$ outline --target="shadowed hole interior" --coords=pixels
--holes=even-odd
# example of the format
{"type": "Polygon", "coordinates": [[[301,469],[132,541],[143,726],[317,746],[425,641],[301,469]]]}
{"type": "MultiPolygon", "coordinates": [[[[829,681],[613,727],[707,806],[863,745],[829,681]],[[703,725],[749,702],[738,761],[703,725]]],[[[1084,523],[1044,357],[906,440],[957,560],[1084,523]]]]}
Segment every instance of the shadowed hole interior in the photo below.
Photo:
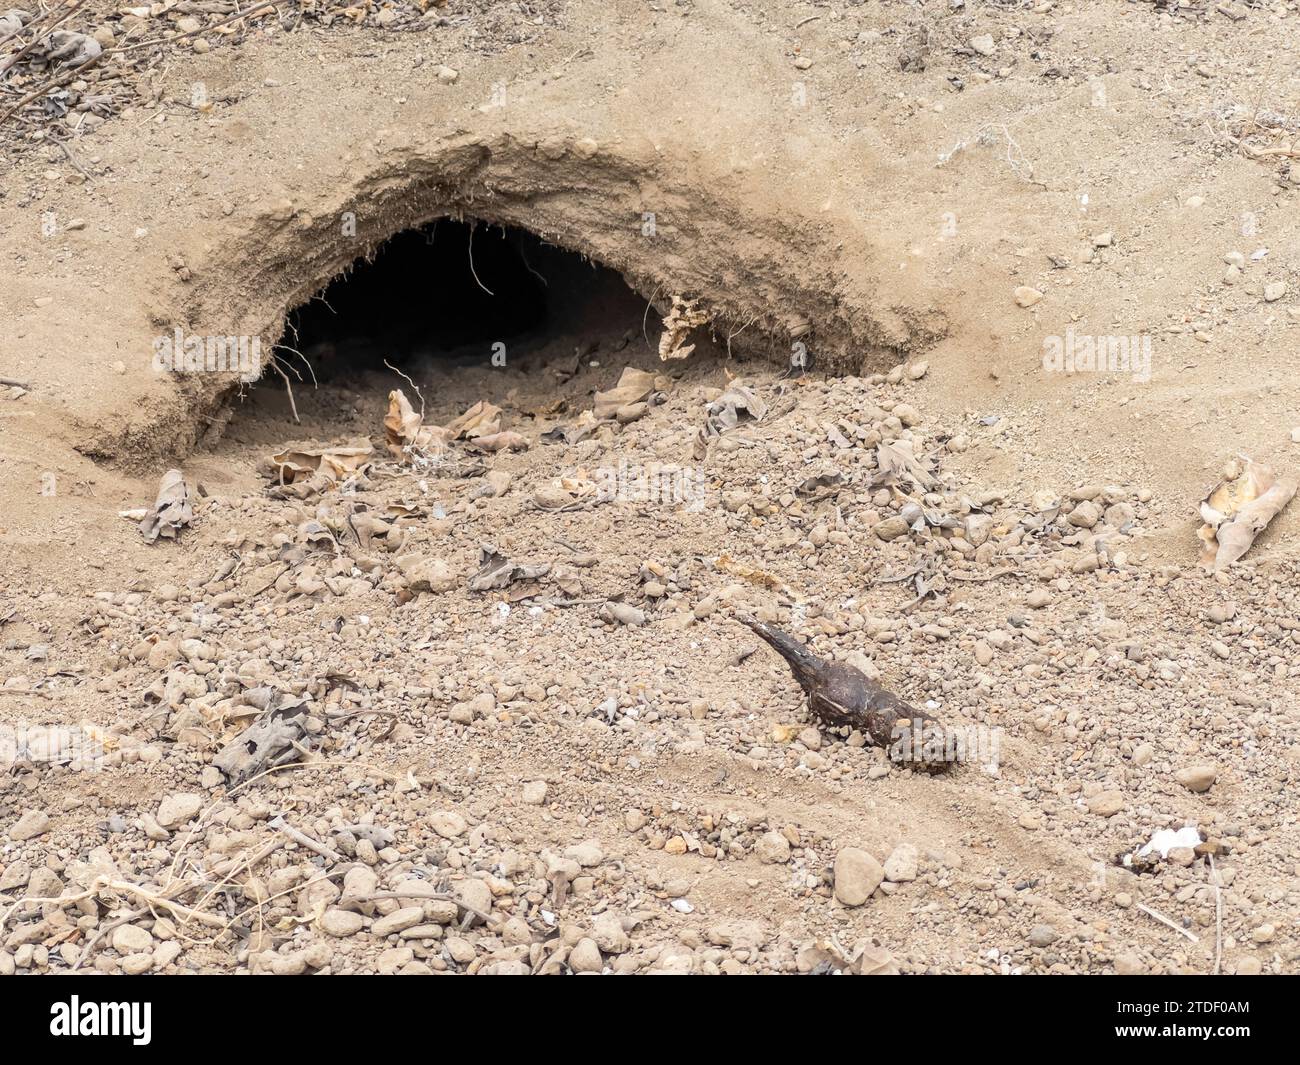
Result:
{"type": "MultiPolygon", "coordinates": [[[[520,370],[527,356],[569,334],[580,347],[582,334],[637,320],[646,306],[617,273],[520,229],[444,219],[391,238],[370,261],[361,260],[290,316],[284,344],[304,354],[320,380],[383,368],[384,359],[414,376],[430,362],[491,363],[493,356],[520,370]]],[[[302,362],[283,346],[276,351],[285,366],[302,362]]]]}

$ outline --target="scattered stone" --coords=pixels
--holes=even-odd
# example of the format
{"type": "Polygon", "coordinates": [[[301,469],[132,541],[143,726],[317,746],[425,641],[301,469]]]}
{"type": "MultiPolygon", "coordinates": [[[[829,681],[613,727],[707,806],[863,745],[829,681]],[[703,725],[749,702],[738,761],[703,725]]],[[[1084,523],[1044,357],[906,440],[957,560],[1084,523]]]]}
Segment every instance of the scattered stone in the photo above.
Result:
{"type": "Polygon", "coordinates": [[[1124,806],[1124,799],[1122,793],[1113,789],[1099,792],[1087,799],[1087,805],[1090,812],[1096,815],[1104,817],[1110,817],[1120,812],[1124,806]]]}
{"type": "Polygon", "coordinates": [[[371,933],[382,938],[397,933],[421,923],[424,917],[423,906],[412,906],[399,909],[375,921],[371,928],[371,933]]]}
{"type": "Polygon", "coordinates": [[[882,520],[874,526],[874,532],[879,539],[886,541],[891,541],[907,534],[910,527],[906,519],[895,515],[882,520]]]}
{"type": "Polygon", "coordinates": [[[903,883],[916,880],[918,870],[918,850],[914,845],[907,843],[901,843],[893,850],[884,863],[883,872],[886,880],[896,883],[903,883]]]}
{"type": "Polygon", "coordinates": [[[8,830],[8,838],[14,842],[22,842],[45,834],[49,830],[50,820],[49,815],[42,810],[29,810],[20,817],[8,830]]]}
{"type": "Polygon", "coordinates": [[[606,857],[603,849],[595,840],[589,840],[569,847],[564,852],[565,857],[575,860],[583,868],[593,868],[602,864],[606,857]]]}
{"type": "Polygon", "coordinates": [[[1218,772],[1215,767],[1207,765],[1195,765],[1180,769],[1175,772],[1175,778],[1182,786],[1195,793],[1207,792],[1217,779],[1218,772]]]}
{"type": "Polygon", "coordinates": [[[621,920],[615,914],[607,912],[597,917],[593,925],[591,937],[600,952],[607,954],[623,954],[630,948],[630,939],[623,927],[621,920]]]}
{"type": "Polygon", "coordinates": [[[846,847],[840,850],[836,857],[834,867],[834,893],[837,900],[844,905],[854,907],[864,904],[880,885],[885,875],[882,866],[873,856],[860,848],[846,847]]]}
{"type": "Polygon", "coordinates": [[[781,832],[769,831],[760,837],[755,846],[755,854],[761,862],[768,864],[783,864],[789,861],[791,853],[790,842],[781,832]]]}
{"type": "Polygon", "coordinates": [[[151,950],[154,944],[153,937],[150,932],[135,925],[128,924],[121,926],[114,931],[111,938],[111,946],[122,955],[135,954],[151,950]]]}
{"type": "Polygon", "coordinates": [[[1029,941],[1031,945],[1040,948],[1049,946],[1059,938],[1059,934],[1053,926],[1046,924],[1040,924],[1033,927],[1029,934],[1029,941]]]}
{"type": "Polygon", "coordinates": [[[1084,500],[1076,505],[1068,516],[1068,521],[1074,526],[1084,528],[1093,528],[1101,518],[1103,512],[1093,500],[1084,500]]]}
{"type": "Polygon", "coordinates": [[[603,958],[595,940],[584,936],[575,945],[569,954],[568,963],[571,969],[576,973],[600,973],[603,969],[603,958]]]}
{"type": "Polygon", "coordinates": [[[467,831],[467,823],[461,815],[453,811],[443,810],[430,815],[429,822],[434,831],[440,836],[446,839],[456,839],[467,831]]]}
{"type": "Polygon", "coordinates": [[[1138,955],[1131,952],[1124,952],[1116,956],[1114,963],[1116,975],[1141,975],[1147,973],[1147,967],[1138,955]]]}
{"type": "Polygon", "coordinates": [[[361,915],[350,911],[334,908],[326,911],[322,916],[319,923],[322,930],[329,935],[342,938],[354,935],[361,931],[364,922],[361,915]]]}
{"type": "Polygon", "coordinates": [[[200,795],[192,793],[177,793],[167,797],[160,803],[156,817],[157,822],[162,828],[173,829],[188,822],[197,816],[202,808],[204,800],[200,795]]]}

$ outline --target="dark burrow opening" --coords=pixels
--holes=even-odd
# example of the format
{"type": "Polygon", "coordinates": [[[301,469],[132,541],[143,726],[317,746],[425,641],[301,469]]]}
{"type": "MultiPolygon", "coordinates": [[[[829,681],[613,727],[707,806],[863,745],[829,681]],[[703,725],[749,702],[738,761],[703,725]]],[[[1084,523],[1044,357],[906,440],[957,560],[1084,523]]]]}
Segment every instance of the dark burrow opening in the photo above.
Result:
{"type": "Polygon", "coordinates": [[[561,335],[576,335],[639,318],[645,306],[618,273],[521,229],[443,219],[392,237],[369,261],[360,260],[289,317],[285,337],[276,354],[285,366],[301,361],[289,348],[296,349],[311,365],[319,382],[384,368],[385,361],[412,375],[431,364],[482,364],[526,370],[528,359],[561,335]]]}
{"type": "Polygon", "coordinates": [[[614,270],[520,228],[445,218],[393,236],[365,259],[359,259],[286,317],[284,334],[270,352],[263,347],[263,371],[257,382],[232,388],[214,440],[264,449],[291,440],[353,440],[364,437],[381,446],[390,392],[400,388],[429,425],[446,425],[482,399],[505,409],[504,427],[517,430],[564,424],[592,409],[595,393],[615,388],[628,367],[672,375],[705,374],[729,353],[702,327],[689,337],[697,349],[688,362],[663,363],[658,354],[665,298],[653,307],[614,270]]]}
{"type": "Polygon", "coordinates": [[[575,394],[610,387],[613,366],[656,358],[658,316],[649,312],[650,341],[641,337],[648,306],[619,273],[523,229],[445,218],[393,236],[367,259],[360,259],[287,317],[285,331],[259,380],[231,393],[231,420],[223,438],[256,442],[380,431],[389,389],[402,388],[414,404],[420,389],[431,420],[447,420],[480,398],[501,399],[513,391],[560,401],[559,390],[575,394]]]}

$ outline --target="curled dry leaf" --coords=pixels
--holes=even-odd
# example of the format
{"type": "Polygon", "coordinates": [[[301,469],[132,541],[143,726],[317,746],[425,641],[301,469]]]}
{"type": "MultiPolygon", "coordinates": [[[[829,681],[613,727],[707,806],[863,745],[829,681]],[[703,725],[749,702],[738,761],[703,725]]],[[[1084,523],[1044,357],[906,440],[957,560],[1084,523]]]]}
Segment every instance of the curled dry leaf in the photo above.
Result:
{"type": "Polygon", "coordinates": [[[401,461],[410,462],[413,452],[441,452],[451,441],[464,440],[473,448],[485,452],[495,452],[503,450],[525,450],[529,445],[521,434],[501,429],[501,408],[480,400],[446,426],[426,426],[420,413],[415,411],[401,390],[393,390],[389,397],[389,409],[384,421],[388,451],[401,461]]]}
{"type": "Polygon", "coordinates": [[[448,438],[442,428],[423,425],[423,416],[413,408],[404,393],[399,389],[390,392],[388,411],[384,419],[387,448],[394,457],[403,462],[409,462],[412,450],[440,450],[448,438]]]}
{"type": "Polygon", "coordinates": [[[616,417],[619,410],[650,399],[654,394],[667,392],[671,387],[671,380],[667,377],[631,367],[625,367],[616,386],[612,389],[594,394],[594,415],[598,420],[616,417]]]}
{"type": "Polygon", "coordinates": [[[60,30],[55,32],[31,54],[42,56],[48,63],[74,67],[102,55],[102,47],[99,42],[89,35],[80,32],[60,30]]]}
{"type": "Polygon", "coordinates": [[[320,473],[330,481],[342,480],[364,468],[373,453],[373,447],[368,443],[361,445],[338,447],[289,447],[271,457],[271,462],[279,483],[283,485],[309,480],[320,473]]]}
{"type": "Polygon", "coordinates": [[[712,439],[735,428],[745,420],[762,421],[768,412],[768,404],[738,378],[731,382],[727,389],[716,399],[707,405],[705,423],[697,435],[694,447],[694,455],[697,460],[703,459],[712,439]]]}
{"type": "Polygon", "coordinates": [[[477,437],[467,441],[467,445],[472,449],[493,453],[504,450],[515,451],[527,450],[529,446],[527,440],[519,433],[507,430],[477,437]]]}
{"type": "Polygon", "coordinates": [[[1241,455],[1235,462],[1233,475],[1218,484],[1201,503],[1200,512],[1205,523],[1197,533],[1204,545],[1201,563],[1218,571],[1243,557],[1258,536],[1295,495],[1300,482],[1294,475],[1279,478],[1272,469],[1241,455]]]}
{"type": "Polygon", "coordinates": [[[599,427],[600,423],[593,411],[585,410],[580,413],[575,421],[569,426],[556,426],[542,434],[542,439],[553,442],[563,442],[569,445],[575,444],[586,438],[599,427]]]}
{"type": "Polygon", "coordinates": [[[495,435],[501,432],[501,408],[484,401],[480,400],[443,429],[449,440],[465,439],[472,440],[495,435]]]}
{"type": "Polygon", "coordinates": [[[695,344],[685,344],[686,337],[691,330],[707,323],[709,318],[698,306],[698,300],[684,300],[680,295],[673,295],[671,308],[663,320],[664,331],[661,336],[659,346],[659,357],[664,361],[687,358],[694,350],[695,344]]]}
{"type": "Polygon", "coordinates": [[[469,582],[469,590],[479,592],[504,588],[517,581],[539,578],[549,573],[551,568],[550,563],[527,565],[514,563],[493,545],[484,543],[480,548],[480,570],[469,582]]]}
{"type": "Polygon", "coordinates": [[[871,477],[872,486],[896,485],[904,481],[910,481],[918,487],[927,491],[935,487],[938,483],[927,468],[925,463],[914,455],[913,441],[899,439],[881,441],[876,450],[877,470],[871,477]]]}
{"type": "Polygon", "coordinates": [[[160,537],[175,539],[181,528],[191,525],[193,514],[189,491],[180,470],[173,469],[166,472],[162,477],[155,503],[146,513],[139,527],[146,541],[152,543],[160,537]]]}

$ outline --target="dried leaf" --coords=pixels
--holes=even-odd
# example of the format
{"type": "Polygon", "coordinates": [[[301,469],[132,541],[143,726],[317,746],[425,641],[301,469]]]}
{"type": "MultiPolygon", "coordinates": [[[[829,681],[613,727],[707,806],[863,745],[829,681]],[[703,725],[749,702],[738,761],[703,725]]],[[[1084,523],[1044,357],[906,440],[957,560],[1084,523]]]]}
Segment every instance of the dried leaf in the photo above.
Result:
{"type": "Polygon", "coordinates": [[[667,392],[672,383],[667,377],[631,367],[625,367],[615,388],[594,394],[594,414],[597,419],[613,418],[621,407],[645,401],[656,392],[667,392]]]}
{"type": "Polygon", "coordinates": [[[527,450],[529,446],[527,439],[517,432],[509,431],[502,431],[472,439],[467,442],[470,448],[493,453],[504,450],[515,451],[527,450]]]}
{"type": "Polygon", "coordinates": [[[1201,564],[1221,570],[1243,557],[1258,536],[1296,494],[1300,481],[1294,476],[1279,478],[1271,468],[1242,456],[1238,475],[1220,482],[1202,501],[1200,511],[1206,523],[1197,534],[1205,545],[1201,564]]]}
{"type": "Polygon", "coordinates": [[[182,528],[190,525],[193,514],[188,488],[180,471],[172,468],[162,476],[155,504],[146,514],[139,527],[142,534],[147,542],[154,542],[160,537],[175,539],[182,528]]]}
{"type": "Polygon", "coordinates": [[[876,448],[877,470],[871,477],[872,485],[896,485],[905,480],[926,491],[935,487],[938,483],[923,463],[915,457],[912,440],[897,439],[881,441],[876,448]]]}
{"type": "Polygon", "coordinates": [[[674,295],[669,313],[663,319],[664,332],[661,336],[659,346],[659,357],[664,361],[687,358],[694,350],[695,344],[685,345],[686,335],[693,329],[707,323],[708,317],[698,306],[698,300],[685,300],[680,296],[674,295]]]}
{"type": "Polygon", "coordinates": [[[322,474],[331,481],[338,481],[356,473],[366,466],[374,448],[368,443],[353,446],[291,447],[272,456],[271,461],[281,485],[310,480],[317,474],[322,474]]]}
{"type": "Polygon", "coordinates": [[[502,413],[501,408],[480,400],[442,430],[449,440],[472,439],[495,435],[501,432],[500,418],[502,413]]]}
{"type": "Polygon", "coordinates": [[[429,449],[440,450],[447,438],[445,431],[437,427],[423,426],[423,416],[413,409],[409,401],[401,390],[392,390],[389,395],[389,408],[384,420],[387,448],[393,456],[403,462],[410,462],[412,449],[429,449]]]}
{"type": "Polygon", "coordinates": [[[544,576],[551,571],[551,564],[526,565],[513,563],[492,544],[482,544],[480,550],[480,570],[469,582],[469,590],[480,592],[504,588],[510,584],[521,580],[534,579],[544,576]]]}

